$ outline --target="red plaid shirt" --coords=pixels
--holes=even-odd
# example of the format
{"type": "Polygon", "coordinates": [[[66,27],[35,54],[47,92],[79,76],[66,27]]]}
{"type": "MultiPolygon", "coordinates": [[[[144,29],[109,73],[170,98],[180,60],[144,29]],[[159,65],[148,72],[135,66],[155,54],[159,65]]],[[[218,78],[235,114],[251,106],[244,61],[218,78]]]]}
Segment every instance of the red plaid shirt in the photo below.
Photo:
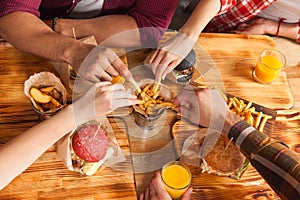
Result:
{"type": "Polygon", "coordinates": [[[238,25],[251,19],[270,5],[276,1],[277,0],[221,0],[221,10],[220,10],[218,15],[212,19],[205,29],[206,32],[228,32],[232,30],[238,25]]]}
{"type": "MultiPolygon", "coordinates": [[[[229,32],[233,30],[236,26],[253,18],[254,17],[273,3],[277,1],[275,0],[221,0],[221,8],[218,15],[212,19],[208,25],[206,27],[204,31],[207,32],[229,32]]],[[[300,20],[298,24],[299,30],[296,37],[297,42],[300,42],[300,20]]]]}

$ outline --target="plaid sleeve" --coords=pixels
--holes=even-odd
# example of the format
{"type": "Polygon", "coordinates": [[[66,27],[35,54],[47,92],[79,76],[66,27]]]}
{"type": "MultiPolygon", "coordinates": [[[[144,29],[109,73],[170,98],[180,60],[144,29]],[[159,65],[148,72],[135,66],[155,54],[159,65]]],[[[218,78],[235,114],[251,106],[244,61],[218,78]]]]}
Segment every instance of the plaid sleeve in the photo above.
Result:
{"type": "Polygon", "coordinates": [[[251,19],[263,10],[276,1],[277,0],[225,0],[221,0],[222,5],[220,12],[218,15],[214,17],[206,27],[204,32],[228,32],[235,28],[239,23],[245,22],[251,19]],[[221,12],[223,9],[225,11],[221,12]],[[228,2],[227,4],[225,3],[228,2]]]}
{"type": "Polygon", "coordinates": [[[221,2],[221,7],[219,12],[217,13],[220,14],[221,14],[229,10],[235,5],[236,5],[236,0],[220,0],[221,2]]]}
{"type": "Polygon", "coordinates": [[[241,121],[234,125],[228,134],[228,137],[233,139],[233,140],[240,150],[250,161],[252,165],[260,174],[278,195],[283,199],[300,199],[300,157],[293,151],[288,148],[285,144],[275,141],[265,134],[258,131],[254,128],[250,126],[245,121],[241,121]]]}
{"type": "Polygon", "coordinates": [[[25,0],[27,1],[21,0],[1,0],[0,3],[0,17],[1,17],[10,13],[20,11],[27,12],[35,15],[39,17],[40,15],[38,9],[41,2],[41,0],[25,0]]]}

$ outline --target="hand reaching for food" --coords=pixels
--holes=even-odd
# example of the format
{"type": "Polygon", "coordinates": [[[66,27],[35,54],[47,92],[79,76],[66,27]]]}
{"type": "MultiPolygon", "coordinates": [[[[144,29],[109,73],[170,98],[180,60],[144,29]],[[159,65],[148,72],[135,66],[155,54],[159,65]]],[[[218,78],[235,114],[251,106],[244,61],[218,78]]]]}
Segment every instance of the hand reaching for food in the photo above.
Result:
{"type": "Polygon", "coordinates": [[[124,77],[128,80],[132,77],[132,75],[128,69],[128,68],[115,52],[111,49],[103,46],[97,46],[88,54],[81,64],[79,69],[74,68],[79,75],[79,76],[84,79],[94,83],[101,81],[112,81],[112,77],[116,77],[116,76],[120,75],[124,77]]]}
{"type": "Polygon", "coordinates": [[[203,89],[192,87],[194,86],[187,85],[177,97],[174,102],[176,108],[174,109],[181,113],[181,115],[191,121],[192,123],[201,125],[201,126],[213,128],[221,132],[223,125],[221,122],[225,120],[226,112],[230,111],[229,110],[227,105],[223,98],[217,89],[203,89]]]}
{"type": "Polygon", "coordinates": [[[111,84],[111,82],[99,82],[94,85],[81,97],[73,103],[73,107],[74,117],[78,125],[82,124],[82,123],[100,118],[117,108],[126,106],[130,106],[138,103],[137,98],[135,95],[128,93],[125,89],[123,85],[119,84],[111,84]]]}
{"type": "Polygon", "coordinates": [[[159,45],[159,47],[154,51],[145,59],[144,63],[146,64],[150,64],[152,69],[153,74],[155,74],[155,82],[160,82],[160,80],[165,78],[167,74],[171,72],[182,60],[186,57],[193,47],[195,43],[195,41],[188,37],[180,33],[177,33],[176,35],[159,45]]]}

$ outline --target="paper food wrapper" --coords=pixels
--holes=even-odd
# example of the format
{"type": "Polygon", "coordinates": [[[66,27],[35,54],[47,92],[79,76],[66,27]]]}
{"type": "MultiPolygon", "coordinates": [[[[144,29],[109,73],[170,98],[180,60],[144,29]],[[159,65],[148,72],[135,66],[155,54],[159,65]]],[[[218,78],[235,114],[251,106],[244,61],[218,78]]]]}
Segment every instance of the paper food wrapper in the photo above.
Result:
{"type": "Polygon", "coordinates": [[[109,166],[121,162],[125,160],[125,158],[120,147],[119,146],[114,134],[114,132],[107,118],[105,117],[96,121],[91,121],[83,124],[79,126],[71,132],[62,138],[55,144],[56,150],[58,157],[70,171],[78,172],[79,173],[86,176],[92,175],[96,173],[99,168],[103,165],[109,166]],[[90,163],[84,162],[87,164],[85,168],[73,166],[71,154],[71,139],[73,134],[80,128],[89,124],[96,124],[101,126],[101,128],[105,130],[109,139],[109,146],[105,156],[103,159],[96,163],[90,163]],[[89,169],[89,171],[86,170],[89,169]]]}
{"type": "Polygon", "coordinates": [[[54,75],[53,73],[44,71],[46,72],[35,73],[34,75],[30,76],[28,80],[25,81],[24,86],[24,91],[25,95],[29,98],[33,106],[34,110],[38,113],[39,117],[43,120],[48,118],[52,115],[53,115],[60,110],[66,105],[67,101],[67,93],[66,89],[59,78],[54,75]],[[63,103],[62,101],[62,106],[58,108],[43,112],[37,108],[39,107],[33,98],[30,94],[29,90],[33,87],[39,88],[44,86],[54,86],[56,90],[58,90],[62,95],[63,103]]]}
{"type": "Polygon", "coordinates": [[[180,161],[181,161],[190,165],[200,166],[202,173],[216,174],[219,176],[226,176],[235,179],[240,179],[249,166],[249,161],[241,154],[237,148],[234,143],[227,139],[227,137],[223,135],[216,130],[212,129],[203,128],[185,139],[182,149],[180,161]],[[214,156],[221,155],[219,156],[227,159],[222,159],[217,161],[217,166],[212,168],[211,166],[206,163],[206,157],[210,152],[215,152],[214,156]],[[219,145],[216,147],[218,141],[220,137],[226,138],[225,140],[223,139],[221,140],[227,142],[225,146],[221,146],[219,145]],[[221,172],[216,169],[220,167],[227,169],[226,172],[221,172]],[[234,163],[231,162],[234,160],[234,163]]]}

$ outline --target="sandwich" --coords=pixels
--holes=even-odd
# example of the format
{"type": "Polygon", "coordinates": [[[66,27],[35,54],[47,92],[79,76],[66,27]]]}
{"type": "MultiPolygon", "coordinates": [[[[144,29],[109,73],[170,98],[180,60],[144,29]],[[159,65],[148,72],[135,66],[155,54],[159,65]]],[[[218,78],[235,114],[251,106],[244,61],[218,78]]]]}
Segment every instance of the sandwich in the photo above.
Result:
{"type": "Polygon", "coordinates": [[[181,83],[185,83],[189,82],[192,77],[194,73],[195,68],[194,65],[196,60],[196,56],[194,50],[191,50],[189,53],[181,63],[174,68],[173,72],[177,82],[181,83]]]}
{"type": "Polygon", "coordinates": [[[89,176],[95,174],[97,171],[106,160],[111,157],[114,152],[113,148],[110,147],[109,144],[110,141],[105,130],[99,124],[93,123],[88,123],[84,125],[79,127],[73,134],[70,139],[70,150],[72,162],[73,167],[75,171],[79,171],[81,174],[89,176]]]}
{"type": "Polygon", "coordinates": [[[200,154],[201,162],[200,167],[203,173],[215,174],[219,176],[227,176],[236,179],[240,179],[243,173],[247,170],[250,165],[250,163],[240,152],[234,143],[225,136],[217,132],[215,132],[201,138],[199,142],[200,146],[200,154]]]}

